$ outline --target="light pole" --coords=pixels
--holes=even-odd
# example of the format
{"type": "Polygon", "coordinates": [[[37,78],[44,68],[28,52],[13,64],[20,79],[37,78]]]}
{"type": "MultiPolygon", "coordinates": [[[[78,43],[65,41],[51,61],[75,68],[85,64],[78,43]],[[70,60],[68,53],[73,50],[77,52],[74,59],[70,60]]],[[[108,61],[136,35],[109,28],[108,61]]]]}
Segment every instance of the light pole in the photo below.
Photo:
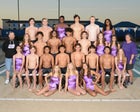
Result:
{"type": "Polygon", "coordinates": [[[58,19],[60,16],[60,0],[58,0],[58,19]]]}
{"type": "Polygon", "coordinates": [[[20,17],[19,4],[19,0],[17,0],[17,5],[18,17],[18,30],[20,30],[20,25],[19,20],[20,22],[20,17]]]}

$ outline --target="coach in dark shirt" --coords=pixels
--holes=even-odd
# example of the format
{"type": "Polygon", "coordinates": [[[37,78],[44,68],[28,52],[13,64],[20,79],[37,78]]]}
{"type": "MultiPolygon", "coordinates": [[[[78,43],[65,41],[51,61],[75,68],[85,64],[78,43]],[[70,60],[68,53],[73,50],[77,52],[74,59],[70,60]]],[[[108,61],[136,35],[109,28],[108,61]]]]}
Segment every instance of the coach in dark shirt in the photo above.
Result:
{"type": "Polygon", "coordinates": [[[14,32],[9,32],[8,39],[6,40],[5,41],[2,46],[2,49],[5,54],[5,59],[6,73],[6,77],[5,84],[8,84],[9,82],[10,72],[12,64],[12,59],[14,54],[16,54],[16,48],[19,44],[18,41],[15,40],[15,36],[14,32]]]}

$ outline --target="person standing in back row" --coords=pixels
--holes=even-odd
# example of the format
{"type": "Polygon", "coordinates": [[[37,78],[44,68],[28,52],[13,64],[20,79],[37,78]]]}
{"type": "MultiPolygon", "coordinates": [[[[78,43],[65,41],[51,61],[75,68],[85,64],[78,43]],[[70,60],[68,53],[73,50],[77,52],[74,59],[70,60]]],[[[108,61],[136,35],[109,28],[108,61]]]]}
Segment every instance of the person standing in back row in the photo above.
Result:
{"type": "Polygon", "coordinates": [[[74,47],[76,43],[76,39],[74,38],[73,37],[73,30],[71,28],[67,28],[65,29],[66,33],[66,37],[64,39],[63,37],[62,43],[66,48],[66,53],[70,55],[68,56],[71,56],[71,54],[74,50],[74,47]]]}
{"type": "Polygon", "coordinates": [[[29,25],[25,30],[25,35],[26,33],[29,34],[30,39],[32,43],[35,43],[37,39],[36,36],[37,31],[38,33],[38,29],[35,25],[35,19],[34,18],[30,18],[29,21],[29,25]]]}
{"type": "Polygon", "coordinates": [[[68,28],[68,25],[64,23],[65,21],[65,17],[64,16],[60,16],[59,18],[59,22],[60,23],[56,24],[55,29],[58,33],[58,36],[61,41],[66,35],[65,36],[65,32],[66,34],[65,29],[68,28]]]}
{"type": "Polygon", "coordinates": [[[110,19],[106,19],[104,23],[104,28],[103,26],[102,32],[104,35],[105,41],[107,46],[108,45],[112,42],[111,41],[112,35],[115,35],[115,30],[110,19]]]}
{"type": "Polygon", "coordinates": [[[92,45],[97,39],[97,36],[100,32],[100,30],[99,26],[95,24],[95,18],[96,17],[92,16],[90,18],[90,24],[87,26],[86,26],[85,30],[88,32],[89,36],[88,38],[91,42],[92,45]]]}
{"type": "Polygon", "coordinates": [[[6,77],[5,84],[8,84],[9,83],[10,75],[10,74],[12,63],[13,54],[14,56],[16,53],[16,48],[19,44],[18,41],[15,40],[15,36],[14,32],[9,32],[8,38],[9,37],[4,43],[3,42],[2,49],[5,54],[5,59],[6,73],[6,77]]]}
{"type": "Polygon", "coordinates": [[[75,23],[70,26],[73,30],[73,37],[77,40],[75,41],[80,41],[81,39],[81,34],[83,30],[84,32],[84,26],[78,22],[80,22],[80,16],[78,15],[74,15],[74,21],[75,23]]]}
{"type": "Polygon", "coordinates": [[[53,29],[49,26],[48,25],[48,19],[47,18],[43,18],[42,21],[42,25],[39,29],[39,32],[40,30],[43,34],[43,42],[47,42],[50,38],[50,33],[52,30],[53,29]]]}

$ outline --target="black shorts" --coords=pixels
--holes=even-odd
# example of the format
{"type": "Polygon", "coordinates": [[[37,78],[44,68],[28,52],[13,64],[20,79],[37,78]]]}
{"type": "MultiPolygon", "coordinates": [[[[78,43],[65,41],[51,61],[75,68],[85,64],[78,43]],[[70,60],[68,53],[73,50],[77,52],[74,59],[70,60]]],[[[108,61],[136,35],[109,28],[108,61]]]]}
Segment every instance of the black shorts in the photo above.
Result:
{"type": "Polygon", "coordinates": [[[60,69],[62,74],[66,74],[67,68],[68,67],[66,67],[61,68],[60,66],[60,69]]]}
{"type": "Polygon", "coordinates": [[[126,70],[132,70],[134,65],[132,64],[126,64],[126,70]]]}
{"type": "Polygon", "coordinates": [[[91,68],[89,69],[96,72],[96,68],[91,68]]]}
{"type": "Polygon", "coordinates": [[[105,72],[105,76],[106,74],[111,75],[111,70],[113,69],[109,68],[111,69],[104,69],[105,72]]]}
{"type": "Polygon", "coordinates": [[[31,73],[32,75],[32,73],[34,69],[28,69],[30,75],[31,73]]]}
{"type": "Polygon", "coordinates": [[[42,74],[47,74],[51,72],[52,68],[51,67],[49,68],[42,68],[42,74]]]}

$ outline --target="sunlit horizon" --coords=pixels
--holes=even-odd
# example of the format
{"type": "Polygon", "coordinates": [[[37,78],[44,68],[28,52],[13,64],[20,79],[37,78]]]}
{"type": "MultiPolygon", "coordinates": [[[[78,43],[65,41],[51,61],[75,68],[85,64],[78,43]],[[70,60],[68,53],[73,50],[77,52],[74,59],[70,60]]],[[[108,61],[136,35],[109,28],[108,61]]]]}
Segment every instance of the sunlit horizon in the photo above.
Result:
{"type": "MultiPolygon", "coordinates": [[[[107,1],[101,0],[87,0],[83,1],[79,0],[70,0],[72,1],[66,0],[60,0],[60,8],[61,6],[60,15],[64,15],[66,20],[73,20],[73,15],[78,14],[81,18],[81,20],[89,20],[89,17],[93,15],[97,18],[98,18],[100,22],[104,23],[104,21],[106,18],[110,18],[113,24],[120,23],[118,22],[125,21],[129,21],[140,25],[140,19],[139,12],[140,8],[139,7],[140,1],[138,0],[113,0],[105,0],[107,1]]],[[[31,17],[33,17],[37,20],[40,20],[45,17],[49,19],[57,19],[58,17],[58,0],[39,0],[41,1],[35,0],[19,0],[20,2],[20,20],[27,20],[31,17]]],[[[0,5],[0,15],[1,13],[0,19],[5,19],[18,20],[17,13],[17,0],[12,1],[10,0],[0,0],[1,4],[0,5]]],[[[0,21],[0,27],[2,27],[2,21],[0,21]]]]}

